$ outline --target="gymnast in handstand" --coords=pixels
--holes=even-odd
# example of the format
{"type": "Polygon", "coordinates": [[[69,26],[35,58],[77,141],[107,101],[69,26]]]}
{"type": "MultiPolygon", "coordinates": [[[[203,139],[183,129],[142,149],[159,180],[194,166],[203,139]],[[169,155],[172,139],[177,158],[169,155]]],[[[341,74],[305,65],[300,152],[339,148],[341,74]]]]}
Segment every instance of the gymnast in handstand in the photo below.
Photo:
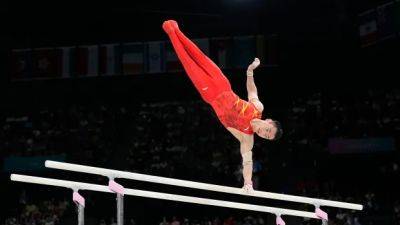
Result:
{"type": "Polygon", "coordinates": [[[177,55],[190,79],[200,94],[204,101],[211,105],[220,121],[226,128],[240,143],[240,151],[242,156],[243,174],[244,182],[243,189],[248,192],[253,190],[252,181],[253,162],[252,157],[252,150],[254,143],[254,133],[263,138],[269,140],[276,140],[280,138],[282,134],[280,122],[270,119],[261,120],[261,116],[264,108],[258,97],[257,89],[254,82],[253,72],[260,64],[259,58],[255,58],[253,62],[248,66],[247,73],[247,84],[248,100],[246,101],[241,99],[233,92],[229,81],[215,63],[211,60],[189,39],[181,32],[176,21],[172,20],[168,20],[163,23],[162,27],[169,37],[175,50],[177,55]]]}

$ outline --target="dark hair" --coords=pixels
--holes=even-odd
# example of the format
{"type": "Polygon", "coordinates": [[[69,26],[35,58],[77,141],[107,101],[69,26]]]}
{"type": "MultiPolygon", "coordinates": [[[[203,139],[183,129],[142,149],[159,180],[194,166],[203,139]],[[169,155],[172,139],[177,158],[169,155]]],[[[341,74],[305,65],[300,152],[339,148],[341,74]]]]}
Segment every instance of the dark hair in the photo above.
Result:
{"type": "Polygon", "coordinates": [[[273,121],[274,125],[276,128],[277,129],[274,137],[272,140],[278,140],[282,137],[283,133],[282,127],[280,123],[280,122],[277,121],[273,121]]]}

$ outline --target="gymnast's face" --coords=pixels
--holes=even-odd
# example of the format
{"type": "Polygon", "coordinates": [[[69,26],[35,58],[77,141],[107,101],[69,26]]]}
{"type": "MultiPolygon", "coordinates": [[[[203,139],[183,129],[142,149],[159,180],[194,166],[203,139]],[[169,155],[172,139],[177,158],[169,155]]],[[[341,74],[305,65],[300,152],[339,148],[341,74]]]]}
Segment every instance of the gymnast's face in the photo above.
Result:
{"type": "Polygon", "coordinates": [[[274,121],[270,119],[265,119],[267,120],[259,120],[257,121],[257,125],[254,130],[256,134],[262,138],[269,140],[273,140],[274,139],[277,132],[277,128],[275,125],[274,121]]]}

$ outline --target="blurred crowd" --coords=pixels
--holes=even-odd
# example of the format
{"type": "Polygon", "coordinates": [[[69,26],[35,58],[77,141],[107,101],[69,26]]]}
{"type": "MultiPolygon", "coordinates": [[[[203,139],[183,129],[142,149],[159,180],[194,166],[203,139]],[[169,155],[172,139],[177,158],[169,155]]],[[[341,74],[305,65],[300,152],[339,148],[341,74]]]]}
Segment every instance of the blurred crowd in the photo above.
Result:
{"type": "Polygon", "coordinates": [[[69,201],[63,200],[48,199],[37,202],[31,202],[26,200],[24,192],[22,192],[19,201],[18,208],[14,209],[15,215],[12,216],[5,219],[5,221],[2,221],[2,224],[7,225],[60,225],[60,220],[64,215],[65,211],[70,207],[69,201]]]}

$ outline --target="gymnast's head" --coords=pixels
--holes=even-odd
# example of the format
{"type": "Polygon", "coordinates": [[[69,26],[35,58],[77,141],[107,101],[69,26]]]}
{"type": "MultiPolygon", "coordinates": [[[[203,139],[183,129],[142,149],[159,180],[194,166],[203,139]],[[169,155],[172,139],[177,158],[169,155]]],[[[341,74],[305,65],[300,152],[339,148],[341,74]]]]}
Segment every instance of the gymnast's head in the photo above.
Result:
{"type": "Polygon", "coordinates": [[[254,119],[251,124],[252,124],[253,131],[260,137],[269,140],[276,140],[280,139],[283,133],[283,131],[281,125],[278,121],[270,119],[260,120],[262,119],[254,119]]]}

